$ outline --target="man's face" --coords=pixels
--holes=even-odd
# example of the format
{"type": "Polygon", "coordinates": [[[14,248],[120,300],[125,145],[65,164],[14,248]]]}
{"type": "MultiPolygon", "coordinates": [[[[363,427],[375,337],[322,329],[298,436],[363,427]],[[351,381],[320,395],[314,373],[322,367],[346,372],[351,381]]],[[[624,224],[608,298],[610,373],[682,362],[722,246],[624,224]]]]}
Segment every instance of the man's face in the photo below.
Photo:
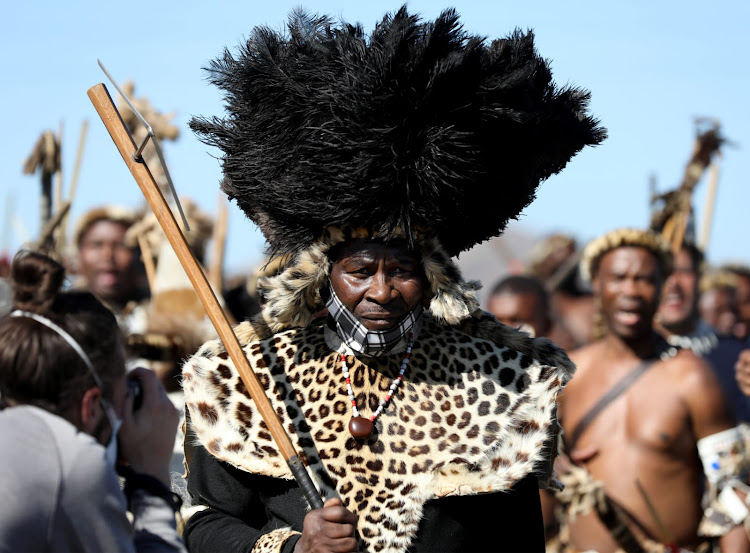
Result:
{"type": "Polygon", "coordinates": [[[750,277],[738,275],[738,284],[736,293],[738,308],[738,315],[739,319],[742,324],[738,326],[738,330],[737,334],[740,339],[746,339],[750,330],[750,277]]]}
{"type": "Polygon", "coordinates": [[[697,314],[698,284],[698,277],[697,270],[687,249],[682,249],[675,255],[673,271],[665,282],[658,314],[658,322],[668,330],[681,334],[689,333],[693,328],[697,314]]]}
{"type": "Polygon", "coordinates": [[[732,335],[738,320],[736,297],[732,289],[724,288],[716,288],[705,291],[701,294],[699,302],[699,312],[701,318],[715,329],[718,334],[725,335],[732,335]]]}
{"type": "Polygon", "coordinates": [[[114,221],[100,220],[90,225],[81,238],[79,246],[79,262],[78,271],[87,281],[89,290],[96,296],[105,301],[123,302],[128,300],[136,285],[136,273],[135,268],[136,252],[125,244],[126,225],[114,221]]]}
{"type": "Polygon", "coordinates": [[[600,300],[603,319],[611,333],[623,339],[631,339],[651,335],[654,315],[658,306],[661,282],[661,274],[656,257],[647,249],[639,247],[621,247],[608,252],[601,258],[593,288],[600,300]]]}
{"type": "Polygon", "coordinates": [[[550,324],[548,316],[538,296],[531,293],[521,293],[504,292],[491,296],[487,309],[502,323],[511,327],[532,330],[535,336],[544,336],[548,333],[550,324]]]}
{"type": "Polygon", "coordinates": [[[368,330],[387,330],[398,324],[423,298],[424,283],[419,257],[405,246],[362,240],[357,240],[344,247],[339,258],[333,264],[330,280],[333,288],[340,300],[368,330]]]}

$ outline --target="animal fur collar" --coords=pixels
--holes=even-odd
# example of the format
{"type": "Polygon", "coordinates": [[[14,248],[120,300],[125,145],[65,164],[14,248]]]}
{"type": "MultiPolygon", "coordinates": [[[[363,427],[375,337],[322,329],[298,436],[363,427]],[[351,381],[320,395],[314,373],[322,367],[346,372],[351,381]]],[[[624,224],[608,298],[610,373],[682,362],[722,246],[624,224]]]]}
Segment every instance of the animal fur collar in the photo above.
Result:
{"type": "MultiPolygon", "coordinates": [[[[258,284],[263,299],[262,320],[275,333],[288,329],[308,326],[317,313],[325,308],[325,302],[321,296],[321,291],[328,288],[332,264],[327,254],[331,248],[341,243],[362,238],[378,238],[376,234],[364,228],[340,227],[331,226],[326,228],[322,236],[309,247],[287,260],[282,271],[277,275],[259,279],[258,284]]],[[[458,324],[472,315],[479,307],[476,292],[480,286],[478,282],[464,280],[456,264],[447,253],[436,237],[428,234],[419,236],[419,250],[427,286],[425,306],[438,321],[447,324],[458,324]]]]}
{"type": "MultiPolygon", "coordinates": [[[[286,428],[293,429],[292,441],[324,498],[339,496],[345,505],[359,516],[359,530],[367,550],[406,551],[416,534],[424,505],[430,499],[453,495],[468,495],[507,490],[530,472],[547,479],[558,426],[555,417],[556,395],[575,369],[566,356],[546,339],[533,339],[487,318],[472,318],[460,327],[443,326],[428,318],[412,353],[411,361],[397,394],[376,422],[376,433],[366,441],[354,439],[346,429],[352,412],[337,356],[325,343],[322,321],[308,327],[270,335],[267,328],[246,323],[236,328],[246,354],[286,428]]],[[[245,471],[285,479],[292,477],[220,342],[208,342],[183,368],[185,399],[196,436],[211,454],[245,471]]],[[[365,417],[375,409],[398,372],[400,356],[377,358],[348,358],[357,404],[365,417]]]]}

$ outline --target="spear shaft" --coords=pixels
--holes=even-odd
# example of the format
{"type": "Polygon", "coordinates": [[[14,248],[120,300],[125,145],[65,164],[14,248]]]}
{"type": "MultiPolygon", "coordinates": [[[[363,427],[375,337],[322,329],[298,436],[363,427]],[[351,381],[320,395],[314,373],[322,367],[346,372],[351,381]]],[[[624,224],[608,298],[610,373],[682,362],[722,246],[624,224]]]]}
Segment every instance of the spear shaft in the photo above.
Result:
{"type": "Polygon", "coordinates": [[[88,95],[128,167],[143,193],[187,275],[246,387],[275,442],[312,509],[323,508],[323,502],[286,432],[249,363],[239,342],[205,275],[196,260],[165,199],[143,159],[135,156],[136,146],[112,100],[104,84],[99,83],[88,90],[88,95]]]}

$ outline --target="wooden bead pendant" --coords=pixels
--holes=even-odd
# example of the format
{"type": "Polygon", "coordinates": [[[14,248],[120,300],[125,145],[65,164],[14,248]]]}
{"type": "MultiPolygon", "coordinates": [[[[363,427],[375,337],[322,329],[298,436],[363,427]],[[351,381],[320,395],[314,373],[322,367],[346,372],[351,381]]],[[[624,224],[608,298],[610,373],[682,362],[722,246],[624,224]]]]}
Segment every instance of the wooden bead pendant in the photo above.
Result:
{"type": "Polygon", "coordinates": [[[372,435],[374,428],[373,422],[366,418],[358,416],[351,419],[348,427],[350,432],[354,437],[359,439],[366,438],[372,435]]]}

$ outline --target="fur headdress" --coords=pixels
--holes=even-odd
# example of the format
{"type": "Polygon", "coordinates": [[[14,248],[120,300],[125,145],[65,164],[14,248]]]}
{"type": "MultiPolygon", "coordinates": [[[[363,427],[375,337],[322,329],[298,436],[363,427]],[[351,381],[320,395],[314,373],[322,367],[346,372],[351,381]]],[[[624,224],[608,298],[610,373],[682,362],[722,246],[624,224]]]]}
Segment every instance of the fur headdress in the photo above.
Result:
{"type": "MultiPolygon", "coordinates": [[[[555,87],[547,62],[537,54],[532,33],[518,33],[487,45],[482,38],[465,34],[454,10],[445,10],[435,22],[423,23],[404,8],[384,18],[368,36],[360,25],[334,25],[330,19],[295,11],[291,15],[286,36],[265,27],[256,28],[235,56],[227,50],[208,67],[211,82],[224,91],[227,118],[194,118],[190,125],[202,140],[223,150],[224,190],[262,230],[274,254],[292,254],[298,260],[310,252],[323,254],[330,245],[331,229],[361,229],[386,241],[401,236],[415,247],[436,243],[447,259],[501,232],[534,198],[539,183],[562,168],[583,146],[600,143],[606,131],[586,112],[589,96],[585,90],[555,87]]],[[[453,264],[447,271],[451,290],[431,288],[433,297],[441,296],[460,309],[446,321],[463,318],[476,307],[476,300],[453,264]]],[[[317,282],[325,273],[302,279],[317,282]]]]}
{"type": "Polygon", "coordinates": [[[665,278],[672,272],[673,262],[673,256],[668,243],[658,234],[653,231],[629,228],[620,228],[605,234],[591,241],[584,249],[581,261],[581,273],[583,278],[590,282],[595,276],[602,258],[609,251],[622,247],[641,247],[650,251],[657,257],[660,269],[665,278]]]}
{"type": "Polygon", "coordinates": [[[704,293],[713,290],[736,290],[738,286],[738,281],[739,277],[731,271],[720,268],[712,268],[703,273],[699,281],[699,292],[704,293]]]}
{"type": "Polygon", "coordinates": [[[105,220],[120,223],[129,228],[138,220],[138,214],[126,207],[115,205],[107,205],[94,208],[84,213],[76,223],[73,240],[73,244],[78,248],[84,235],[94,223],[105,220]]]}
{"type": "Polygon", "coordinates": [[[730,262],[723,264],[720,268],[721,270],[730,272],[734,274],[738,277],[750,278],[750,266],[744,264],[739,262],[730,262]]]}

